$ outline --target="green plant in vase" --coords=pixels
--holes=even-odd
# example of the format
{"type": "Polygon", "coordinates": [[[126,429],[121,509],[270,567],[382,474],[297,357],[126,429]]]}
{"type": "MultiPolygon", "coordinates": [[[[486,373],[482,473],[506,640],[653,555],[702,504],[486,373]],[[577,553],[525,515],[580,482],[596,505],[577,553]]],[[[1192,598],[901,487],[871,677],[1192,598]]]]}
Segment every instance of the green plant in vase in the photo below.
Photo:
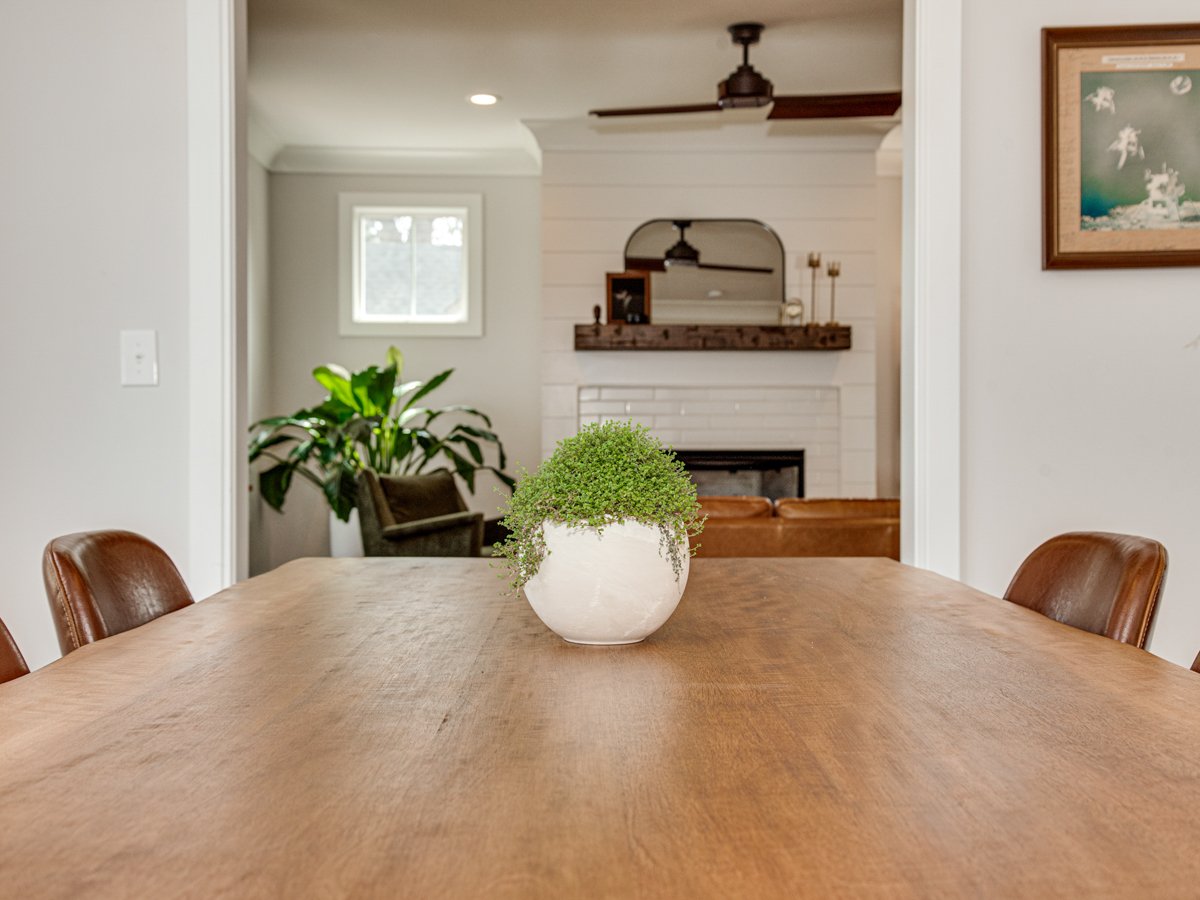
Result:
{"type": "Polygon", "coordinates": [[[259,473],[259,488],[265,502],[280,512],[297,476],[320,489],[337,518],[346,521],[357,502],[357,473],[365,467],[381,474],[419,474],[437,462],[449,466],[474,493],[477,472],[491,471],[511,489],[515,482],[505,471],[506,455],[489,417],[473,407],[461,405],[434,407],[422,402],[454,373],[450,368],[426,381],[400,382],[404,359],[398,348],[390,347],[384,367],[373,365],[354,373],[332,364],[313,369],[313,378],[329,392],[321,404],[288,415],[265,418],[251,426],[249,461],[267,460],[275,464],[259,473]],[[484,451],[489,444],[495,451],[496,465],[488,463],[484,451]]]}
{"type": "Polygon", "coordinates": [[[547,525],[573,530],[589,529],[599,536],[615,525],[638,523],[658,532],[659,554],[669,562],[677,582],[689,555],[689,537],[699,534],[702,528],[695,486],[680,461],[643,427],[627,422],[612,421],[584,426],[577,434],[560,442],[552,455],[532,474],[524,473],[508,503],[503,523],[510,531],[508,539],[495,547],[496,554],[505,558],[514,591],[526,586],[539,572],[548,555],[547,525]]]}

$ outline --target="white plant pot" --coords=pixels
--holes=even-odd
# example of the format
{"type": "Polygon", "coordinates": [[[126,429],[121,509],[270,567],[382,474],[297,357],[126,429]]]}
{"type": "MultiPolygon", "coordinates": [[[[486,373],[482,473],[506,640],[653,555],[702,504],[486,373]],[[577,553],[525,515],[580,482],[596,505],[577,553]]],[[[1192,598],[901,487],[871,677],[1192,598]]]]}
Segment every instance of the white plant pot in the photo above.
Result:
{"type": "Polygon", "coordinates": [[[601,535],[593,528],[572,528],[549,522],[543,527],[548,552],[537,573],[525,584],[525,595],[538,617],[552,630],[569,642],[581,644],[626,644],[639,642],[662,626],[675,610],[686,586],[690,558],[685,544],[681,549],[682,569],[677,580],[670,559],[660,550],[660,530],[635,522],[607,525],[601,535]]]}
{"type": "Polygon", "coordinates": [[[343,522],[330,510],[329,519],[330,555],[337,558],[364,557],[364,550],[359,522],[359,512],[356,508],[351,511],[348,522],[343,522]]]}

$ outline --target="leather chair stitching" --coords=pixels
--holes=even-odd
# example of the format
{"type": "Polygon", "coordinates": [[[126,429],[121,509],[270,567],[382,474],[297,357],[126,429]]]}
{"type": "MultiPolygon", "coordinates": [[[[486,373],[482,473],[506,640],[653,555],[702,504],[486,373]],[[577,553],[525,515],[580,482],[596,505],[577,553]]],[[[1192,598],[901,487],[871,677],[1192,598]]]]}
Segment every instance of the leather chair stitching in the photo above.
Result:
{"type": "Polygon", "coordinates": [[[82,645],[79,635],[79,629],[72,609],[66,599],[66,591],[65,586],[56,555],[52,552],[50,556],[57,583],[56,597],[63,612],[73,644],[73,649],[79,649],[82,645]]]}
{"type": "Polygon", "coordinates": [[[1161,565],[1157,566],[1157,572],[1146,613],[1142,621],[1137,646],[1143,648],[1148,635],[1149,625],[1152,620],[1155,608],[1158,601],[1166,571],[1167,564],[1165,548],[1159,546],[1157,555],[1161,565]]]}

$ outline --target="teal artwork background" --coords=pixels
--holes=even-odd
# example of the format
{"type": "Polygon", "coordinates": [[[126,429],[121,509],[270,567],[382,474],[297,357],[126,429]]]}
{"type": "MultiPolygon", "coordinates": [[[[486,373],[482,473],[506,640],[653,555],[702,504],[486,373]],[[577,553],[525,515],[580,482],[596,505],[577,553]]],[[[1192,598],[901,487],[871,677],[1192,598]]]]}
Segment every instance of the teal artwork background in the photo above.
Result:
{"type": "Polygon", "coordinates": [[[1186,187],[1185,200],[1200,197],[1200,70],[1165,69],[1160,71],[1085,73],[1081,74],[1081,215],[1096,217],[1106,215],[1113,207],[1136,205],[1147,198],[1145,171],[1161,172],[1164,164],[1178,171],[1180,179],[1186,187]],[[1127,124],[1140,132],[1138,139],[1146,157],[1130,156],[1122,169],[1117,168],[1121,153],[1109,149],[1127,124]],[[1106,109],[1096,110],[1091,102],[1084,99],[1103,86],[1115,90],[1115,114],[1106,109]],[[1181,76],[1189,77],[1194,85],[1187,94],[1175,94],[1170,88],[1171,80],[1181,76]]]}

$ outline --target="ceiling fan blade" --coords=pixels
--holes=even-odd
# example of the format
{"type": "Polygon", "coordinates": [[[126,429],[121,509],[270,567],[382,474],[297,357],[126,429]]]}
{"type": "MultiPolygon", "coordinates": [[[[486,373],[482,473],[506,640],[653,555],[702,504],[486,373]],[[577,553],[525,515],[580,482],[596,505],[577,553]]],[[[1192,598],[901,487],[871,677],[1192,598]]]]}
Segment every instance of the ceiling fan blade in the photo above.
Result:
{"type": "Polygon", "coordinates": [[[664,259],[658,258],[625,257],[625,266],[627,270],[638,271],[642,271],[661,272],[665,271],[665,263],[664,259]]]}
{"type": "MultiPolygon", "coordinates": [[[[665,260],[656,258],[632,257],[626,257],[625,262],[626,270],[658,272],[666,271],[665,260]]],[[[702,269],[745,272],[768,274],[773,273],[774,269],[756,267],[699,263],[696,267],[702,269]]]]}
{"type": "Polygon", "coordinates": [[[774,270],[770,268],[730,265],[699,263],[697,267],[701,269],[705,269],[729,271],[767,274],[771,274],[774,270]]]}
{"type": "Polygon", "coordinates": [[[901,106],[901,92],[874,93],[785,96],[776,96],[768,119],[815,119],[890,116],[901,106]]]}
{"type": "Polygon", "coordinates": [[[614,108],[589,111],[589,115],[600,117],[608,117],[675,114],[717,111],[721,109],[720,104],[714,103],[673,106],[659,106],[628,108],[614,108]]]}

